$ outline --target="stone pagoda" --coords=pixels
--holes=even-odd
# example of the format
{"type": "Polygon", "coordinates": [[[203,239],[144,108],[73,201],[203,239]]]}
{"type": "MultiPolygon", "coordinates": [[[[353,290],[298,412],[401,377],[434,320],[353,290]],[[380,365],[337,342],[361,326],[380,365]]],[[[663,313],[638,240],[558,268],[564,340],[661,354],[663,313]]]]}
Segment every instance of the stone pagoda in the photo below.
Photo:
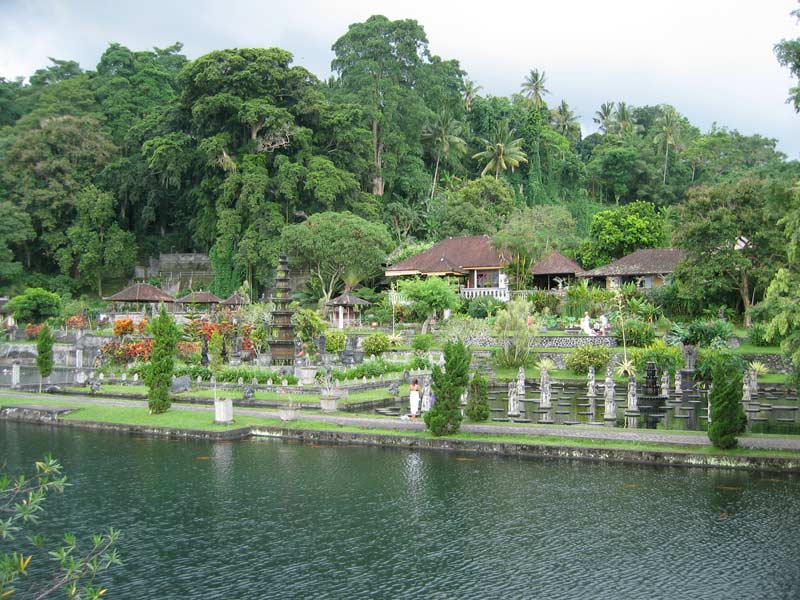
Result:
{"type": "Polygon", "coordinates": [[[275,305],[269,343],[273,365],[290,366],[294,364],[295,347],[294,332],[292,322],[293,311],[289,309],[290,297],[290,284],[288,262],[286,254],[280,254],[276,275],[274,293],[270,299],[275,305]]]}

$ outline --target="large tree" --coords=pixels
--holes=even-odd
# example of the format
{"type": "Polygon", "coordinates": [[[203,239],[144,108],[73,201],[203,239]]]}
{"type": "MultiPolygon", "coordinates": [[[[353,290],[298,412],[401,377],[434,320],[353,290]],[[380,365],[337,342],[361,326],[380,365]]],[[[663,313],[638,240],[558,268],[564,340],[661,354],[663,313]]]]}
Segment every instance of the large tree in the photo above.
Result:
{"type": "Polygon", "coordinates": [[[368,119],[371,133],[372,177],[371,188],[373,195],[384,195],[387,152],[395,161],[395,154],[409,142],[409,129],[418,133],[424,122],[426,111],[416,86],[422,78],[423,66],[430,61],[427,38],[423,29],[417,22],[411,19],[392,21],[381,15],[374,15],[364,22],[350,25],[348,32],[337,40],[332,48],[335,54],[331,69],[338,75],[337,83],[350,101],[363,107],[368,119]]]}
{"type": "MultiPolygon", "coordinates": [[[[785,67],[788,67],[795,78],[800,79],[800,38],[797,38],[788,40],[784,39],[775,45],[774,50],[780,64],[785,67]]],[[[792,86],[787,102],[791,102],[794,106],[796,111],[800,113],[800,85],[792,86]]],[[[800,21],[800,9],[796,9],[790,14],[800,21]]]]}
{"type": "Polygon", "coordinates": [[[307,221],[284,228],[281,243],[294,265],[307,268],[318,281],[322,289],[325,302],[330,300],[348,269],[357,266],[368,279],[380,273],[384,261],[393,247],[392,241],[388,231],[384,225],[370,222],[349,212],[322,212],[311,216],[307,221]]]}
{"type": "Polygon", "coordinates": [[[110,193],[100,191],[95,186],[88,186],[77,195],[75,200],[76,220],[67,231],[67,236],[70,243],[61,250],[58,257],[62,271],[69,275],[76,268],[79,275],[87,277],[96,282],[98,295],[102,297],[102,278],[124,276],[131,270],[136,261],[135,240],[133,233],[122,230],[116,222],[116,210],[114,198],[110,193]]]}
{"type": "Polygon", "coordinates": [[[750,321],[749,308],[762,297],[773,275],[780,266],[786,263],[785,241],[774,232],[778,229],[777,223],[788,202],[786,190],[759,179],[747,178],[736,182],[695,188],[690,191],[688,200],[680,210],[680,225],[674,232],[676,243],[686,250],[686,256],[676,273],[677,277],[686,283],[685,289],[695,300],[724,302],[726,293],[733,292],[738,298],[748,326],[750,321]]]}
{"type": "Polygon", "coordinates": [[[497,124],[492,138],[484,138],[480,140],[484,146],[484,150],[473,155],[473,159],[485,164],[480,176],[493,172],[495,179],[499,178],[500,173],[510,169],[512,171],[522,163],[527,163],[527,155],[522,148],[523,139],[514,137],[515,130],[509,127],[508,121],[502,121],[497,124]]]}

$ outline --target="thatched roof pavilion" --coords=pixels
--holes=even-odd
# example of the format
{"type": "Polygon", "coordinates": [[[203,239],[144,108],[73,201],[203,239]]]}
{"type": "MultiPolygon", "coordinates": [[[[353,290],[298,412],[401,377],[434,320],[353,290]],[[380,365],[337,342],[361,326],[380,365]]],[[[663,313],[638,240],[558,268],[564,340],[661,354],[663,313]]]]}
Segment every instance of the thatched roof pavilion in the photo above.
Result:
{"type": "Polygon", "coordinates": [[[201,291],[192,292],[183,297],[176,300],[178,302],[185,304],[218,304],[222,303],[222,300],[211,292],[201,291]]]}
{"type": "Polygon", "coordinates": [[[222,305],[229,306],[240,306],[248,304],[248,302],[244,296],[237,291],[230,296],[226,299],[220,302],[222,305]]]}
{"type": "Polygon", "coordinates": [[[104,299],[108,301],[121,303],[125,302],[134,303],[161,303],[159,302],[171,303],[175,302],[175,299],[158,288],[146,283],[137,283],[120,291],[115,294],[104,299]]]}
{"type": "Polygon", "coordinates": [[[357,326],[361,325],[361,307],[370,306],[371,303],[356,296],[347,292],[327,302],[325,306],[334,309],[330,311],[331,323],[341,329],[346,325],[353,325],[357,326]]]}

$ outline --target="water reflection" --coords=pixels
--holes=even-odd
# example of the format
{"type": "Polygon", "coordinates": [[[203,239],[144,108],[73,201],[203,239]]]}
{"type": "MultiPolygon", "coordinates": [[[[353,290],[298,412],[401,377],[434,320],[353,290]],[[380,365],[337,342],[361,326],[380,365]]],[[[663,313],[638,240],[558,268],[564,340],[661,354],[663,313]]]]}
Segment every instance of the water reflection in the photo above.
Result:
{"type": "Polygon", "coordinates": [[[12,469],[28,464],[49,450],[61,458],[75,486],[48,506],[47,526],[56,532],[82,527],[85,533],[111,525],[124,530],[120,549],[127,564],[107,581],[114,598],[477,598],[488,597],[597,598],[768,598],[800,596],[800,574],[794,566],[800,558],[800,482],[795,477],[761,476],[732,471],[603,465],[565,461],[539,461],[436,452],[289,444],[276,440],[216,444],[145,439],[0,423],[0,453],[12,469]]]}

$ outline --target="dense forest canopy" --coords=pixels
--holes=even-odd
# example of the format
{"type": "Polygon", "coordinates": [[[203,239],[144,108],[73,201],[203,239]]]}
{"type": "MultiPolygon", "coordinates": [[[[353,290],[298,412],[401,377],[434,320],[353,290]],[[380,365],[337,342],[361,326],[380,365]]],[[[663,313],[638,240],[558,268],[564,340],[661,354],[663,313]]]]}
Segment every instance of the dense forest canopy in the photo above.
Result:
{"type": "MultiPolygon", "coordinates": [[[[325,82],[294,61],[290,52],[279,48],[219,49],[189,62],[179,44],[140,52],[112,42],[91,71],[70,60],[53,60],[24,81],[0,81],[0,292],[13,293],[30,284],[69,294],[102,293],[102,278],[129,276],[133,265],[161,251],[199,251],[211,254],[216,293],[227,294],[246,280],[260,293],[268,283],[280,248],[296,237],[284,229],[322,213],[338,213],[344,231],[363,221],[388,255],[390,242],[399,248],[456,235],[506,233],[523,222],[546,223],[554,205],[569,213],[570,229],[556,245],[589,268],[635,248],[678,243],[707,250],[709,235],[748,235],[751,246],[763,237],[752,226],[774,228],[786,209],[779,199],[800,176],[800,166],[776,150],[776,140],[715,126],[703,132],[671,105],[633,106],[620,97],[601,104],[594,115],[599,131],[583,138],[577,117],[566,101],[550,107],[547,73],[534,67],[520,75],[520,92],[509,97],[487,96],[454,59],[434,55],[421,23],[376,16],[352,25],[333,45],[332,77],[325,82]],[[746,212],[716,211],[726,224],[703,228],[709,205],[746,206],[746,212]]],[[[708,288],[715,301],[749,305],[760,298],[769,282],[770,268],[786,259],[780,245],[771,243],[748,254],[755,270],[744,292],[740,280],[708,288]]],[[[371,257],[360,281],[375,281],[377,262],[371,257]]],[[[696,259],[687,270],[696,281],[709,266],[696,259]]],[[[330,297],[333,285],[345,285],[340,276],[326,280],[324,295],[330,297]]],[[[787,46],[778,59],[791,67],[794,47],[787,46]]],[[[337,227],[334,214],[319,220],[337,227]]]]}

